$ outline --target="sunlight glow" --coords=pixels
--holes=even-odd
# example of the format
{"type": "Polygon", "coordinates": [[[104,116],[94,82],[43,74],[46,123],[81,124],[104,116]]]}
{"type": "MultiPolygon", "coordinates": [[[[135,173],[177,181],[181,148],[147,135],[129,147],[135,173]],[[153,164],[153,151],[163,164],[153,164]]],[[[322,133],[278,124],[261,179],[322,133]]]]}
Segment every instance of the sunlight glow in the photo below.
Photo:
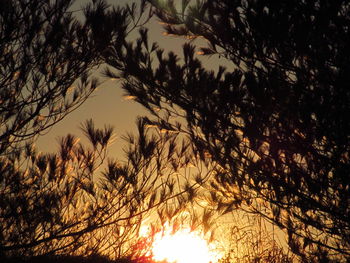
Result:
{"type": "Polygon", "coordinates": [[[192,232],[188,229],[180,229],[174,233],[170,228],[162,233],[155,234],[154,241],[152,247],[153,261],[165,261],[171,263],[204,263],[215,262],[217,259],[214,252],[211,250],[209,245],[206,240],[202,238],[200,234],[195,232],[192,232]]]}

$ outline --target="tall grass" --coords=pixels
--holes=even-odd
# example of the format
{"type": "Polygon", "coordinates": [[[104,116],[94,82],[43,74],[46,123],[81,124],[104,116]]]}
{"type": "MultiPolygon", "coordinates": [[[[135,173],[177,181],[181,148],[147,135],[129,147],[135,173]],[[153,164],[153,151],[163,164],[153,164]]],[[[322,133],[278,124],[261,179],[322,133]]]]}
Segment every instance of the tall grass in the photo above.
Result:
{"type": "Polygon", "coordinates": [[[277,230],[270,224],[267,221],[256,215],[249,215],[245,214],[239,215],[238,211],[233,218],[234,223],[230,219],[231,223],[226,229],[224,239],[226,240],[223,245],[224,256],[220,259],[218,263],[288,263],[297,262],[296,258],[288,249],[283,240],[283,233],[277,230]]]}

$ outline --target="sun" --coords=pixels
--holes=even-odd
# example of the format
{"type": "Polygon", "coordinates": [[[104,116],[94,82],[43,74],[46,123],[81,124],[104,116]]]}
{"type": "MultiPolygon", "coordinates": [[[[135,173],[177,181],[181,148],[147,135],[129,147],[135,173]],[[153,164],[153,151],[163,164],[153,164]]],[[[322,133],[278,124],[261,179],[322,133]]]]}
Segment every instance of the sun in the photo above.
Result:
{"type": "Polygon", "coordinates": [[[208,263],[211,261],[208,246],[205,240],[193,233],[183,230],[181,230],[175,233],[161,236],[154,241],[152,249],[153,257],[154,261],[166,261],[170,263],[174,262],[179,263],[208,263]]]}
{"type": "Polygon", "coordinates": [[[215,262],[216,256],[206,240],[197,232],[190,231],[190,229],[184,228],[185,229],[180,229],[174,232],[169,228],[162,232],[163,233],[158,233],[154,236],[154,240],[152,244],[152,257],[154,261],[159,262],[165,261],[169,263],[204,263],[215,262]]]}

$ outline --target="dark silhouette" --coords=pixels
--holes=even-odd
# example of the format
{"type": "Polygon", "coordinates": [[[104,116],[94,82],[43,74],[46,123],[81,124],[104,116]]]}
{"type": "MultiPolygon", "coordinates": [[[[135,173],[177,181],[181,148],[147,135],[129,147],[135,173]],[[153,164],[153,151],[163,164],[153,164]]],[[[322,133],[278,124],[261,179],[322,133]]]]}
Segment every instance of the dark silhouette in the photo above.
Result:
{"type": "MultiPolygon", "coordinates": [[[[115,50],[105,56],[106,62],[121,72],[118,76],[124,78],[124,90],[148,109],[156,118],[149,122],[167,130],[181,130],[189,134],[203,159],[210,159],[220,164],[213,187],[213,196],[217,195],[218,210],[229,211],[238,206],[262,215],[287,232],[289,247],[304,261],[350,260],[350,165],[349,160],[350,140],[350,94],[349,90],[350,76],[350,4],[346,1],[255,1],[215,0],[191,5],[188,1],[183,1],[183,6],[177,10],[172,0],[166,4],[153,0],[153,9],[163,23],[167,34],[207,40],[208,46],[199,48],[198,55],[215,55],[233,65],[228,69],[220,67],[214,72],[206,68],[195,55],[196,46],[186,43],[183,48],[183,62],[179,61],[180,56],[171,52],[166,55],[156,44],[150,45],[146,29],[142,29],[136,45],[131,43],[115,44],[115,50]],[[185,118],[187,126],[172,122],[174,116],[185,118]]],[[[106,76],[116,76],[110,70],[106,70],[106,76]]]]}
{"type": "Polygon", "coordinates": [[[131,249],[139,237],[139,231],[144,218],[157,212],[163,221],[169,219],[184,208],[193,198],[196,188],[200,183],[180,179],[189,164],[196,165],[192,150],[188,143],[177,134],[160,131],[147,131],[147,123],[142,120],[137,120],[138,136],[129,134],[123,138],[127,144],[124,161],[107,160],[107,147],[113,140],[113,128],[107,125],[102,129],[95,128],[92,120],[86,121],[81,127],[90,144],[84,146],[75,136],[68,134],[60,140],[58,153],[40,153],[34,145],[37,137],[83,103],[98,85],[97,80],[91,77],[92,70],[102,63],[102,57],[115,41],[123,43],[130,32],[149,19],[133,5],[122,8],[111,8],[102,0],[95,1],[83,8],[81,22],[69,9],[73,1],[20,0],[12,1],[4,0],[0,6],[0,206],[0,262],[105,262],[147,262],[146,258],[131,249]],[[184,185],[177,185],[176,181],[181,181],[184,185]]]}
{"type": "Polygon", "coordinates": [[[88,121],[81,127],[91,143],[90,147],[82,144],[71,134],[61,139],[59,152],[55,154],[38,153],[36,149],[28,146],[17,154],[0,159],[1,186],[0,193],[0,256],[9,260],[23,259],[30,260],[35,256],[58,255],[80,256],[101,255],[114,259],[130,256],[135,260],[143,260],[142,254],[134,259],[135,251],[131,250],[132,245],[139,237],[139,231],[144,218],[157,212],[164,218],[170,218],[194,199],[189,190],[198,188],[199,183],[182,180],[181,170],[186,168],[189,164],[196,165],[193,154],[187,144],[176,134],[151,133],[146,131],[145,122],[138,120],[138,136],[129,135],[125,137],[128,148],[125,149],[126,161],[107,160],[107,147],[113,139],[113,130],[110,126],[103,129],[95,128],[92,121],[88,121]],[[175,184],[177,180],[184,182],[183,186],[175,184]],[[182,144],[182,147],[174,147],[175,144],[182,144]],[[171,210],[166,208],[170,204],[171,210]]]}
{"type": "MultiPolygon", "coordinates": [[[[92,190],[85,185],[80,185],[87,169],[92,173],[95,168],[92,162],[99,158],[111,137],[112,129],[108,128],[98,133],[98,138],[94,143],[101,147],[92,152],[80,147],[80,174],[73,178],[68,172],[69,164],[78,154],[71,153],[76,144],[76,139],[69,135],[62,140],[60,155],[39,154],[32,145],[40,134],[82,104],[97,87],[97,80],[89,77],[92,69],[101,63],[101,53],[107,48],[112,38],[105,37],[102,42],[100,37],[101,31],[112,36],[125,35],[126,12],[122,10],[108,10],[105,1],[95,1],[83,9],[84,22],[79,22],[69,9],[74,1],[16,0],[3,0],[0,9],[0,201],[0,255],[25,255],[52,252],[72,246],[81,246],[77,242],[82,234],[96,228],[96,224],[88,225],[86,220],[75,221],[78,215],[72,214],[70,219],[64,219],[61,214],[70,213],[75,208],[68,208],[76,203],[75,195],[83,196],[79,190],[92,190]],[[105,21],[100,19],[103,16],[108,22],[108,27],[96,29],[97,22],[102,26],[105,21]],[[87,224],[79,229],[78,225],[87,224]],[[54,245],[52,240],[59,240],[54,245]],[[40,246],[41,250],[32,249],[40,246]]],[[[90,132],[97,132],[93,128],[90,132]]]]}
{"type": "MultiPolygon", "coordinates": [[[[94,1],[83,9],[82,23],[69,10],[73,1],[59,0],[55,1],[39,0],[3,0],[0,6],[0,189],[0,258],[6,260],[35,260],[42,256],[68,255],[73,256],[108,255],[111,259],[133,254],[128,249],[136,238],[144,217],[174,197],[182,195],[185,191],[174,185],[174,176],[179,177],[178,169],[185,166],[192,160],[190,150],[185,143],[179,148],[172,147],[178,139],[176,134],[151,133],[146,131],[146,123],[138,121],[138,136],[125,136],[129,148],[124,151],[128,159],[124,162],[107,159],[107,147],[113,140],[113,128],[108,126],[102,129],[95,128],[91,120],[84,123],[81,127],[91,145],[82,145],[75,136],[69,134],[60,140],[58,153],[41,153],[33,145],[38,136],[84,102],[97,86],[97,80],[89,77],[93,69],[102,63],[101,56],[109,47],[112,41],[123,41],[127,34],[142,22],[135,13],[135,6],[124,8],[109,8],[104,1],[94,1]],[[127,26],[131,18],[135,22],[127,26]],[[175,167],[166,167],[171,162],[175,167]],[[181,156],[175,160],[171,160],[175,156],[181,156]]],[[[186,198],[182,197],[181,204],[186,204],[186,198]]]]}
{"type": "Polygon", "coordinates": [[[127,12],[123,9],[110,10],[104,1],[97,1],[84,7],[82,11],[84,23],[79,21],[69,9],[74,1],[59,0],[52,2],[41,0],[26,1],[22,0],[5,0],[1,2],[0,13],[0,132],[0,156],[12,151],[17,143],[34,138],[59,121],[83,103],[96,88],[98,84],[97,78],[88,77],[92,69],[101,63],[101,53],[105,51],[113,38],[126,35],[127,12]]]}

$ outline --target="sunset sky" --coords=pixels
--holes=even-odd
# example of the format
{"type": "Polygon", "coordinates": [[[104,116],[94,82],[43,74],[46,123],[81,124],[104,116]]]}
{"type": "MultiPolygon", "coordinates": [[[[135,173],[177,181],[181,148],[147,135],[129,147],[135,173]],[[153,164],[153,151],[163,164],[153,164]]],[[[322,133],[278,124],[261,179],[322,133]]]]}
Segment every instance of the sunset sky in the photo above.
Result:
{"type": "Polygon", "coordinates": [[[289,1],[173,0],[5,0],[0,7],[0,51],[1,55],[0,131],[0,262],[15,259],[58,258],[62,257],[91,259],[95,256],[118,262],[184,263],[271,262],[350,262],[350,180],[350,126],[347,120],[350,109],[350,93],[347,85],[350,81],[350,1],[289,1]]]}
{"type": "Polygon", "coordinates": [[[350,109],[350,51],[350,1],[289,1],[216,0],[4,0],[0,8],[0,134],[0,262],[77,262],[81,260],[105,262],[155,263],[350,262],[350,131],[348,116],[350,109]]]}

